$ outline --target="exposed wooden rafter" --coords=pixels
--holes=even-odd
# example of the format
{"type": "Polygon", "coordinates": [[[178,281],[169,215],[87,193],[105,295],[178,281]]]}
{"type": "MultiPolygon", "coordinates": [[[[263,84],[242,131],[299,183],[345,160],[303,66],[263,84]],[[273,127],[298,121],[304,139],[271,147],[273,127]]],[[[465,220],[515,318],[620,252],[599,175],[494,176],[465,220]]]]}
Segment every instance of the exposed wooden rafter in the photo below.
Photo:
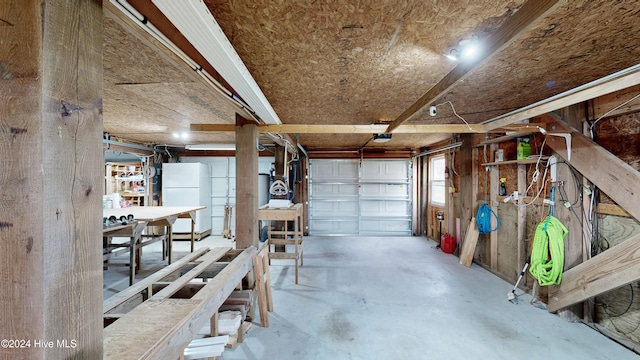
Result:
{"type": "Polygon", "coordinates": [[[469,62],[461,62],[457,66],[390,124],[385,132],[395,132],[398,127],[413,116],[419,111],[446,93],[456,84],[469,74],[473,69],[506,47],[522,34],[529,30],[548,14],[553,11],[561,4],[566,1],[560,0],[529,0],[494,33],[489,36],[482,44],[484,48],[482,54],[475,61],[469,62]]]}
{"type": "MultiPolygon", "coordinates": [[[[284,124],[282,125],[259,125],[259,132],[264,133],[290,133],[327,134],[343,134],[348,133],[373,134],[384,133],[388,125],[315,125],[293,124],[284,124]]],[[[395,133],[433,134],[440,133],[479,133],[483,132],[483,126],[476,124],[433,124],[429,125],[403,125],[396,130],[395,133]]],[[[235,124],[193,124],[189,127],[191,131],[217,132],[228,132],[235,131],[235,124]]]]}

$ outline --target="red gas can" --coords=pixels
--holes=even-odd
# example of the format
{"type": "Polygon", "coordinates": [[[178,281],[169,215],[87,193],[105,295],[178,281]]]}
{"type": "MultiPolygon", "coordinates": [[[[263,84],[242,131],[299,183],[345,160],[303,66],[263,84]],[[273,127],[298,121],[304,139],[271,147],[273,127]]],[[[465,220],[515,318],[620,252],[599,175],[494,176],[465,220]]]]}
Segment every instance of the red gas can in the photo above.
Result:
{"type": "Polygon", "coordinates": [[[447,233],[441,235],[441,242],[440,246],[443,252],[448,254],[452,254],[454,251],[456,247],[456,241],[454,237],[447,233]]]}

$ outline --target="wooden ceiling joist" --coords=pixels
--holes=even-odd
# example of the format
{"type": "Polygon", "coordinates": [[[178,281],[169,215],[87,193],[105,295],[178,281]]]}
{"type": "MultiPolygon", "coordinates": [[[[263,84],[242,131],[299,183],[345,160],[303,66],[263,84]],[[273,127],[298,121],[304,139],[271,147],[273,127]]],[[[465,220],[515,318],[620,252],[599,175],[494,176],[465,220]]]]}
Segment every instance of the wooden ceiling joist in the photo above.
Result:
{"type": "MultiPolygon", "coordinates": [[[[296,133],[303,134],[346,134],[350,133],[359,134],[373,134],[384,133],[388,125],[315,125],[293,124],[283,124],[281,125],[259,125],[259,132],[264,133],[269,133],[292,134],[296,133]]],[[[401,125],[394,133],[419,134],[460,133],[481,133],[484,129],[483,125],[475,124],[431,124],[427,125],[401,125]]],[[[235,124],[193,124],[189,127],[191,131],[213,132],[228,132],[235,131],[235,124]]]]}
{"type": "Polygon", "coordinates": [[[466,61],[460,62],[457,66],[406,110],[388,126],[386,132],[395,132],[400,125],[409,119],[426,106],[430,104],[435,100],[447,93],[452,87],[466,76],[475,68],[506,47],[517,38],[535,25],[548,14],[554,10],[565,1],[561,0],[529,0],[513,15],[507,19],[503,25],[495,32],[482,42],[483,50],[475,61],[466,61]]]}

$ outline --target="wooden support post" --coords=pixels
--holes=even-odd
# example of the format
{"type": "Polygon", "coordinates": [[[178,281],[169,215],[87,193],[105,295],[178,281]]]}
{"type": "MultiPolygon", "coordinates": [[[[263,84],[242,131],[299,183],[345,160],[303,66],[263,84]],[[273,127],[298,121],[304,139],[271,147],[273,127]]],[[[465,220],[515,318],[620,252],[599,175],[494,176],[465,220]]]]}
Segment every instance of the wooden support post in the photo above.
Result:
{"type": "Polygon", "coordinates": [[[242,216],[236,216],[236,246],[239,248],[246,248],[250,246],[258,246],[259,237],[258,224],[258,152],[257,148],[258,134],[258,128],[256,123],[245,120],[240,115],[236,115],[236,212],[242,216]]]}
{"type": "MultiPolygon", "coordinates": [[[[279,180],[286,183],[285,178],[288,174],[284,171],[286,167],[286,160],[287,154],[286,149],[282,146],[275,146],[274,151],[274,167],[275,165],[274,179],[275,181],[279,180]]],[[[287,225],[285,221],[270,221],[266,223],[269,228],[269,231],[274,230],[279,231],[283,231],[287,229],[283,228],[287,225]]],[[[278,245],[274,244],[274,251],[279,252],[286,252],[285,245],[278,245]]],[[[276,198],[283,198],[280,196],[276,196],[276,198]]],[[[268,244],[269,247],[273,244],[268,244]]],[[[271,237],[269,232],[269,238],[271,237]]]]}
{"type": "MultiPolygon", "coordinates": [[[[489,201],[491,210],[496,214],[498,214],[498,203],[497,197],[499,189],[499,173],[498,166],[491,166],[489,174],[489,184],[485,184],[489,187],[489,193],[490,197],[489,201]]],[[[490,232],[490,249],[491,255],[490,264],[492,272],[497,272],[498,268],[498,230],[490,232]]],[[[498,144],[490,144],[490,153],[492,158],[495,152],[498,148],[498,144]]],[[[491,218],[491,228],[493,229],[497,227],[497,222],[493,216],[491,218]]]]}
{"type": "Polygon", "coordinates": [[[9,0],[2,3],[3,22],[0,34],[0,58],[3,62],[0,92],[0,150],[3,159],[0,163],[0,310],[0,333],[3,339],[32,341],[29,348],[0,347],[0,359],[84,358],[89,359],[102,359],[102,321],[99,301],[102,297],[101,201],[104,179],[102,147],[102,9],[100,1],[64,0],[41,1],[9,0]],[[34,339],[54,340],[54,346],[34,346],[34,339]]]}
{"type": "Polygon", "coordinates": [[[526,195],[527,182],[526,175],[526,165],[520,163],[517,167],[517,187],[519,196],[519,200],[517,202],[518,206],[517,225],[517,269],[520,270],[524,267],[525,262],[528,255],[526,245],[526,205],[524,199],[526,195]]]}
{"type": "Polygon", "coordinates": [[[208,334],[212,337],[214,337],[218,336],[218,325],[219,313],[217,310],[212,317],[210,319],[210,334],[208,334]]]}
{"type": "MultiPolygon", "coordinates": [[[[473,168],[472,162],[473,156],[472,136],[468,135],[463,135],[462,138],[463,144],[460,148],[460,150],[456,157],[459,161],[459,166],[458,170],[460,175],[460,184],[458,190],[460,202],[460,211],[456,212],[464,229],[474,215],[473,210],[475,208],[476,200],[473,196],[474,189],[473,186],[473,178],[472,174],[473,168]]],[[[461,245],[464,234],[461,234],[457,240],[461,245]]]]}
{"type": "MultiPolygon", "coordinates": [[[[576,215],[561,201],[560,190],[561,186],[569,198],[564,200],[570,201],[579,200],[580,193],[576,194],[576,186],[582,186],[582,176],[578,176],[578,185],[572,175],[568,166],[558,164],[557,169],[557,180],[563,182],[563,185],[557,185],[555,193],[556,205],[555,216],[565,225],[568,230],[568,234],[564,241],[564,270],[566,271],[578,265],[583,262],[583,252],[582,211],[580,211],[581,202],[577,203],[574,210],[576,215]]],[[[557,314],[564,319],[570,321],[583,317],[583,307],[581,303],[561,311],[557,314]]]]}

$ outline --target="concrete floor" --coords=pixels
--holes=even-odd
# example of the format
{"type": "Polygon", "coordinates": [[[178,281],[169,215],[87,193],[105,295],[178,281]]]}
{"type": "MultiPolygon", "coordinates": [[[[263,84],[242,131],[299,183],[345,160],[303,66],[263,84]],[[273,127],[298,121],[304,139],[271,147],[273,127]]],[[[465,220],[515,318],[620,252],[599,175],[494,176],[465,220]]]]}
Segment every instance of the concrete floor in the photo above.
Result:
{"type": "MultiPolygon", "coordinates": [[[[274,261],[270,267],[275,311],[269,316],[270,328],[261,328],[257,319],[241,345],[224,352],[222,359],[292,359],[510,359],[640,359],[636,354],[581,323],[570,323],[529,304],[530,296],[520,294],[518,306],[506,300],[513,286],[476,265],[469,268],[459,265],[457,257],[443,253],[435,248],[435,242],[420,237],[362,238],[327,237],[306,237],[304,265],[300,270],[299,285],[294,284],[294,269],[292,260],[274,261]]],[[[126,268],[105,272],[105,296],[127,285],[126,268]]],[[[141,275],[159,265],[159,253],[150,248],[146,251],[141,275]]],[[[197,243],[197,247],[227,245],[230,241],[209,237],[197,243]]],[[[178,252],[188,250],[188,242],[178,242],[175,247],[178,252]]]]}

